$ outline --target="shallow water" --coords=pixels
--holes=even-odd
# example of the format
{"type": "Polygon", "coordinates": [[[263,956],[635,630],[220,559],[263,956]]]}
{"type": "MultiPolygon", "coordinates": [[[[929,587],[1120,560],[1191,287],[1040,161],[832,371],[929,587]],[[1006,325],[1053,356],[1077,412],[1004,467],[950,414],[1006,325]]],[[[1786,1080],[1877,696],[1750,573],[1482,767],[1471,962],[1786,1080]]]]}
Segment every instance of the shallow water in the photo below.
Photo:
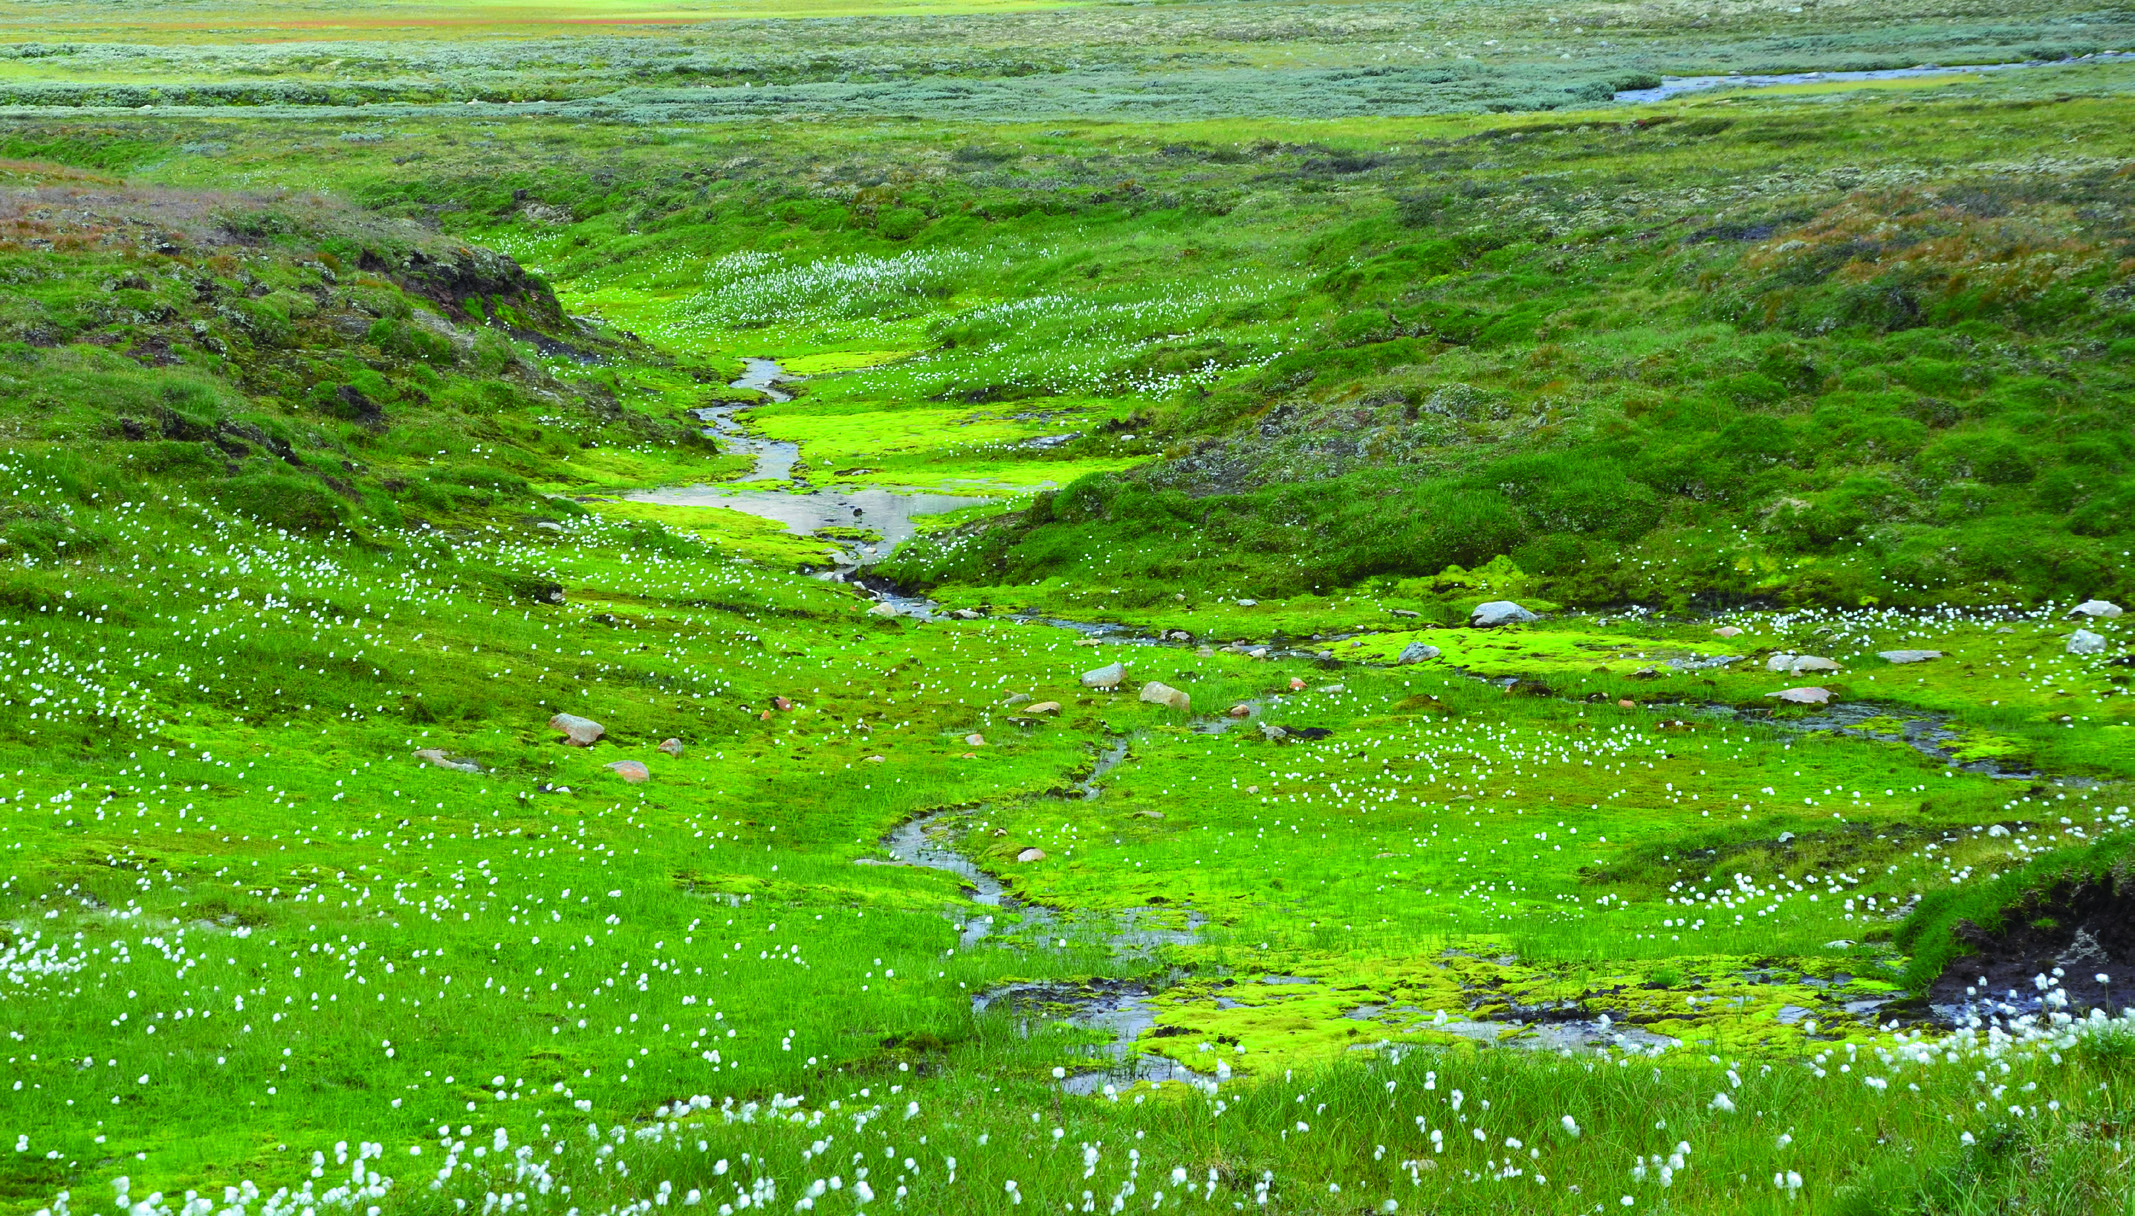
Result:
{"type": "Polygon", "coordinates": [[[1750,89],[1799,84],[1859,82],[1996,72],[2135,58],[2135,53],[2107,52],[2071,60],[2022,62],[1956,66],[1921,65],[1908,68],[1750,75],[1736,74],[1709,76],[1665,77],[1657,88],[1619,91],[1613,100],[1630,105],[1657,102],[1685,93],[1721,89],[1750,89]]]}
{"type": "MultiPolygon", "coordinates": [[[[848,491],[801,488],[790,490],[747,490],[734,488],[734,482],[640,490],[624,496],[630,501],[736,510],[783,523],[792,532],[808,536],[827,528],[862,530],[876,534],[877,539],[862,540],[828,537],[843,548],[853,566],[882,560],[900,543],[916,535],[918,516],[944,513],[991,501],[979,496],[920,493],[906,494],[875,488],[848,491]]],[[[752,455],[756,464],[738,482],[791,482],[801,453],[797,443],[766,438],[749,431],[739,416],[751,406],[733,402],[692,411],[725,452],[752,455]]],[[[774,402],[792,401],[792,395],[774,386],[793,380],[774,359],[748,358],[742,375],[729,386],[758,391],[774,402]]]]}
{"type": "MultiPolygon", "coordinates": [[[[830,527],[866,529],[879,535],[879,540],[855,541],[837,540],[853,563],[860,566],[882,560],[900,543],[917,534],[917,517],[948,512],[990,501],[980,497],[925,493],[907,494],[876,488],[849,491],[807,490],[796,492],[768,490],[737,490],[721,483],[634,491],[625,497],[633,501],[730,509],[781,522],[793,533],[808,535],[830,527]]],[[[763,480],[754,476],[744,480],[763,480]]]]}
{"type": "Polygon", "coordinates": [[[1020,1031],[1027,1035],[1032,1021],[1066,1021],[1073,1025],[1109,1031],[1110,1039],[1100,1047],[1093,1067],[1079,1069],[1059,1082],[1064,1093],[1080,1095],[1098,1094],[1106,1085],[1122,1086],[1145,1080],[1156,1085],[1175,1080],[1213,1089],[1217,1079],[1180,1065],[1166,1056],[1135,1052],[1132,1045],[1155,1024],[1155,1015],[1149,1004],[1153,989],[1139,983],[1101,980],[1083,984],[1010,983],[973,996],[974,1013],[997,1008],[1016,1014],[1020,1031]]]}
{"type": "MultiPolygon", "coordinates": [[[[1007,984],[973,995],[973,1011],[983,1012],[997,1005],[1020,1012],[1026,1033],[1032,1015],[1108,1032],[1101,1066],[1078,1071],[1062,1082],[1067,1093],[1097,1093],[1104,1085],[1177,1079],[1213,1083],[1163,1057],[1136,1053],[1132,1044],[1155,1023],[1148,1002],[1153,989],[1137,982],[1096,980],[1085,983],[1007,984]]],[[[1041,939],[1061,930],[1061,916],[1054,910],[1017,901],[998,880],[957,849],[950,838],[952,812],[939,812],[902,823],[883,840],[883,846],[899,863],[948,871],[963,880],[966,894],[973,902],[1020,915],[1019,929],[1034,931],[1041,939]]],[[[1167,911],[1139,906],[1099,919],[1099,934],[1114,953],[1124,957],[1148,957],[1161,947],[1197,944],[1208,917],[1188,909],[1184,928],[1174,926],[1167,911]]],[[[959,948],[969,948],[996,934],[996,916],[984,913],[959,923],[959,948]]],[[[1102,752],[1092,774],[1078,785],[1086,797],[1096,797],[1095,781],[1127,757],[1128,745],[1123,741],[1102,752]]],[[[1077,922],[1087,928],[1091,917],[1077,922]]]]}

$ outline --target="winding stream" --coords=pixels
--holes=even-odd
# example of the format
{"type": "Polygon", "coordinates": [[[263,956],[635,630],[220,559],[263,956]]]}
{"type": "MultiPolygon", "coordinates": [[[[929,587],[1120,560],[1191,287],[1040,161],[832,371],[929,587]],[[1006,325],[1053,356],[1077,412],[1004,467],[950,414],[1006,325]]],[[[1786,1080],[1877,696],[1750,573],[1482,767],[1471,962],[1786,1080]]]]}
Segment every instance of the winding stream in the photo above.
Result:
{"type": "MultiPolygon", "coordinates": [[[[735,482],[659,488],[628,493],[628,501],[728,509],[778,521],[796,534],[813,536],[834,528],[845,533],[818,537],[839,545],[849,568],[875,563],[917,533],[916,517],[953,511],[991,501],[986,497],[932,493],[899,493],[885,489],[825,490],[812,488],[793,476],[801,457],[798,443],[766,438],[747,429],[740,416],[751,403],[728,402],[692,411],[724,451],[754,458],[754,467],[735,482]],[[792,489],[737,489],[737,483],[780,482],[792,489]]],[[[794,381],[774,359],[745,358],[744,372],[728,386],[762,393],[771,402],[790,402],[794,397],[776,386],[794,381]]]]}
{"type": "MultiPolygon", "coordinates": [[[[729,484],[661,488],[629,494],[634,501],[731,509],[778,521],[797,534],[823,536],[839,545],[850,564],[830,575],[841,579],[884,557],[917,532],[916,518],[989,501],[975,496],[896,493],[885,489],[816,490],[794,476],[800,446],[751,433],[738,416],[749,404],[735,401],[694,411],[725,451],[752,455],[755,465],[740,481],[778,483],[777,488],[741,489],[729,484]]],[[[891,860],[861,859],[861,864],[916,866],[952,873],[977,911],[952,909],[962,950],[985,943],[1065,948],[1070,931],[1086,942],[1094,935],[1117,957],[1148,959],[1163,947],[1197,944],[1208,918],[1189,909],[1182,929],[1173,910],[1144,907],[1080,916],[1021,900],[957,846],[957,812],[939,811],[901,823],[880,841],[891,860]]],[[[1213,1091],[1229,1070],[1204,1075],[1137,1044],[1156,1025],[1155,996],[1178,978],[1173,975],[1148,979],[1004,984],[973,995],[972,1012],[1000,1011],[1015,1017],[1020,1033],[1054,1020],[1105,1034],[1085,1066],[1060,1081],[1065,1093],[1090,1094],[1136,1083],[1180,1081],[1213,1091]]],[[[1864,702],[1831,707],[1790,721],[1711,704],[1683,708],[1758,719],[1783,730],[1827,732],[1903,743],[1960,768],[1999,777],[2037,776],[1982,761],[1959,763],[1946,714],[1903,713],[1864,702]],[[1883,723],[1902,715],[1901,738],[1883,723]]],[[[1613,1046],[1625,1051],[1658,1050],[1677,1041],[1600,1018],[1520,1017],[1447,1021],[1442,1012],[1432,1028],[1477,1042],[1556,1050],[1613,1046]]],[[[1147,633],[1122,624],[1019,614],[995,620],[1074,631],[1094,643],[1190,647],[1207,644],[1182,632],[1147,633]]],[[[1696,88],[1842,78],[1874,79],[1930,73],[1928,68],[1881,73],[1830,73],[1800,77],[1698,78],[1670,81],[1651,100],[1696,88]]],[[[1130,756],[1130,740],[1116,740],[1097,754],[1089,774],[1053,796],[1088,801],[1102,797],[1101,779],[1130,756]]],[[[751,358],[730,386],[759,392],[774,403],[793,399],[777,386],[791,380],[775,360],[751,358]]],[[[1247,717],[1202,716],[1193,729],[1214,733],[1261,718],[1284,697],[1278,692],[1246,702],[1247,717]]],[[[931,621],[941,614],[934,601],[872,586],[869,592],[904,616],[931,621]]],[[[1278,637],[1261,649],[1234,643],[1229,649],[1267,658],[1324,658],[1324,651],[1286,649],[1278,637]]],[[[1379,1022],[1385,1007],[1368,1004],[1345,1014],[1353,1020],[1379,1022]]]]}

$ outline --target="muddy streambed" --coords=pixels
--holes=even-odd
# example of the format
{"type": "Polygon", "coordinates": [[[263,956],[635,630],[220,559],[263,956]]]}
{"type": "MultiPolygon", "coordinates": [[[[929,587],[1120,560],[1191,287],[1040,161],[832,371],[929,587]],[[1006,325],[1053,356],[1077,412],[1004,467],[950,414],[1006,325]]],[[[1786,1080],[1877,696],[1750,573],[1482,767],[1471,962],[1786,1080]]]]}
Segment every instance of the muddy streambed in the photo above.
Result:
{"type": "MultiPolygon", "coordinates": [[[[877,562],[917,532],[917,517],[945,513],[991,501],[986,497],[932,493],[900,493],[876,487],[849,491],[815,489],[794,481],[793,471],[800,458],[799,444],[766,438],[751,431],[739,416],[750,404],[733,401],[692,411],[724,452],[753,456],[755,466],[737,481],[797,484],[793,489],[739,489],[734,482],[641,490],[624,495],[629,501],[735,510],[782,523],[793,533],[818,536],[839,545],[851,566],[877,562]]],[[[760,392],[773,403],[793,400],[779,385],[793,380],[774,359],[746,358],[744,371],[730,386],[760,392]]]]}

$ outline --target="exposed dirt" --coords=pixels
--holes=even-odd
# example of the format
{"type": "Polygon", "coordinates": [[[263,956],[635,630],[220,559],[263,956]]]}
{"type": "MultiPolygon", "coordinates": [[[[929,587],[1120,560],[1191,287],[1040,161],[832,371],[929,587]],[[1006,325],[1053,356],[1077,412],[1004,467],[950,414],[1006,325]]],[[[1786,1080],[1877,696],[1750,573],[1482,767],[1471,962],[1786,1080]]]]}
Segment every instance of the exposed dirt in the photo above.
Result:
{"type": "Polygon", "coordinates": [[[1930,1002],[1939,1007],[1991,1001],[1997,1005],[1977,1008],[1983,1015],[2006,1004],[2018,1013],[2038,1010],[2041,993],[2036,981],[2042,974],[2053,980],[2055,967],[2064,971],[2058,979],[2070,998],[2069,1012],[2079,1014],[2095,1006],[2111,1013],[2135,1004],[2135,881],[2109,878],[2051,888],[2020,909],[2012,909],[2000,932],[1991,932],[1964,921],[1957,934],[1976,951],[1953,962],[1930,988],[1930,1002]],[[2102,973],[2110,982],[2101,985],[2095,977],[2102,973]],[[1967,988],[1977,988],[1977,995],[1968,997],[1967,988]]]}

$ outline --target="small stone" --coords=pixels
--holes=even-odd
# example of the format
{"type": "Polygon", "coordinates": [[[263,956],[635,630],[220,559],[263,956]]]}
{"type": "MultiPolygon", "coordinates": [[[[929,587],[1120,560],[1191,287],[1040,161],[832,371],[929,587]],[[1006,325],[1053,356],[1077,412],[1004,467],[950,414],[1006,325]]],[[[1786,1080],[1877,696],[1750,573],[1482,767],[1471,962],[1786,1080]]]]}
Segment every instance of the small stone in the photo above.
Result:
{"type": "Polygon", "coordinates": [[[964,620],[976,620],[983,619],[983,614],[974,609],[955,609],[949,614],[953,619],[964,620]]]}
{"type": "Polygon", "coordinates": [[[1442,652],[1438,647],[1420,642],[1412,642],[1403,648],[1396,660],[1397,665],[1406,665],[1438,658],[1442,652]]]}
{"type": "Polygon", "coordinates": [[[2066,651],[2071,654],[2092,654],[2101,653],[2107,648],[2107,640],[2101,635],[2085,630],[2079,629],[2067,638],[2066,651]]]}
{"type": "Polygon", "coordinates": [[[1832,695],[1830,690],[1820,687],[1800,687],[1782,690],[1768,695],[1790,703],[1819,705],[1828,703],[1832,695]]]}
{"type": "Polygon", "coordinates": [[[981,734],[973,733],[965,737],[964,742],[969,746],[975,747],[986,746],[986,741],[981,734]]]}
{"type": "Polygon", "coordinates": [[[1030,694],[1024,693],[1016,693],[1011,695],[1004,700],[1003,704],[1007,706],[1012,706],[1022,704],[1031,700],[1030,694]]]}
{"type": "Polygon", "coordinates": [[[1271,723],[1261,723],[1259,728],[1264,737],[1270,742],[1278,742],[1289,738],[1289,732],[1282,727],[1271,723]]]}
{"type": "Polygon", "coordinates": [[[1629,710],[1637,708],[1637,703],[1629,699],[1620,699],[1617,703],[1618,708],[1629,710]]]}
{"type": "Polygon", "coordinates": [[[2091,599],[2075,606],[2068,615],[2073,616],[2081,616],[2096,619],[2114,619],[2123,614],[2123,609],[2113,602],[2100,599],[2091,599]]]}
{"type": "Polygon", "coordinates": [[[864,762],[873,763],[885,763],[885,757],[878,754],[865,757],[864,762]]]}
{"type": "Polygon", "coordinates": [[[679,757],[683,754],[684,746],[680,738],[669,738],[662,741],[658,746],[657,750],[670,756],[679,757]]]}
{"type": "Polygon", "coordinates": [[[1513,601],[1490,601],[1477,606],[1471,615],[1471,625],[1477,627],[1494,627],[1512,623],[1529,622],[1539,619],[1537,615],[1513,601]]]}
{"type": "Polygon", "coordinates": [[[1289,681],[1288,686],[1290,691],[1295,692],[1304,690],[1307,685],[1303,679],[1296,677],[1292,677],[1289,681]]]}
{"type": "Polygon", "coordinates": [[[1060,703],[1055,701],[1045,701],[1032,704],[1027,711],[1032,714],[1059,714],[1062,708],[1060,703]]]}
{"type": "Polygon", "coordinates": [[[1791,653],[1782,652],[1770,656],[1766,665],[1768,671],[1775,672],[1787,672],[1796,656],[1791,653]]]}
{"type": "Polygon", "coordinates": [[[471,762],[451,759],[441,749],[422,749],[413,753],[416,757],[436,767],[464,773],[481,773],[480,767],[471,762]]]}
{"type": "Polygon", "coordinates": [[[1744,631],[1739,628],[1731,625],[1726,625],[1713,630],[1715,636],[1725,639],[1730,639],[1741,635],[1744,631]]]}
{"type": "Polygon", "coordinates": [[[1189,632],[1181,630],[1174,630],[1165,635],[1168,640],[1179,642],[1188,642],[1192,640],[1192,636],[1189,632]]]}
{"type": "Polygon", "coordinates": [[[1264,647],[1257,647],[1246,651],[1247,656],[1254,659],[1259,660],[1267,658],[1270,652],[1268,648],[1264,647]]]}
{"type": "Polygon", "coordinates": [[[1943,657],[1943,652],[1932,650],[1893,650],[1878,652],[1878,656],[1893,664],[1906,664],[1930,661],[1943,657]]]}
{"type": "Polygon", "coordinates": [[[590,719],[566,713],[558,713],[551,718],[548,726],[566,735],[565,742],[570,746],[590,747],[599,741],[606,731],[602,725],[590,719]]]}
{"type": "Polygon", "coordinates": [[[1117,662],[1083,673],[1080,678],[1081,684],[1086,687],[1105,690],[1115,689],[1124,680],[1126,672],[1123,664],[1117,662]]]}
{"type": "MultiPolygon", "coordinates": [[[[1824,948],[1836,950],[1853,948],[1856,943],[1849,939],[1838,939],[1824,943],[1824,948]]],[[[1812,1029],[1814,1024],[1810,1023],[1812,1029]]]]}
{"type": "Polygon", "coordinates": [[[1166,817],[1163,812],[1154,810],[1142,810],[1135,812],[1135,816],[1155,820],[1162,820],[1166,817]]]}
{"type": "Polygon", "coordinates": [[[1189,693],[1155,681],[1151,681],[1142,688],[1139,694],[1140,701],[1164,706],[1184,712],[1190,712],[1191,705],[1189,693]]]}
{"type": "Polygon", "coordinates": [[[1243,607],[1252,607],[1257,606],[1257,599],[1245,598],[1236,601],[1237,605],[1243,607]]]}
{"type": "Polygon", "coordinates": [[[1810,655],[1797,655],[1787,669],[1792,674],[1799,674],[1814,671],[1838,671],[1841,665],[1835,661],[1826,657],[1810,655]]]}
{"type": "Polygon", "coordinates": [[[628,783],[634,784],[643,783],[649,779],[650,773],[645,765],[637,761],[624,760],[611,763],[605,766],[628,783]]]}
{"type": "Polygon", "coordinates": [[[886,619],[900,617],[902,614],[896,606],[887,602],[879,602],[867,610],[868,615],[886,619]]]}
{"type": "Polygon", "coordinates": [[[1777,838],[1777,842],[1783,844],[1790,842],[1796,838],[1794,833],[1790,831],[1786,831],[1779,834],[1777,838]]]}
{"type": "Polygon", "coordinates": [[[1246,704],[1238,704],[1231,707],[1227,712],[1228,717],[1236,719],[1243,719],[1252,716],[1252,708],[1246,704]]]}
{"type": "Polygon", "coordinates": [[[1021,850],[1016,857],[1017,861],[1023,863],[1037,862],[1046,859],[1047,855],[1041,848],[1031,847],[1021,850]]]}
{"type": "Polygon", "coordinates": [[[774,709],[782,712],[789,711],[793,704],[787,697],[774,695],[771,699],[771,704],[774,709]]]}

